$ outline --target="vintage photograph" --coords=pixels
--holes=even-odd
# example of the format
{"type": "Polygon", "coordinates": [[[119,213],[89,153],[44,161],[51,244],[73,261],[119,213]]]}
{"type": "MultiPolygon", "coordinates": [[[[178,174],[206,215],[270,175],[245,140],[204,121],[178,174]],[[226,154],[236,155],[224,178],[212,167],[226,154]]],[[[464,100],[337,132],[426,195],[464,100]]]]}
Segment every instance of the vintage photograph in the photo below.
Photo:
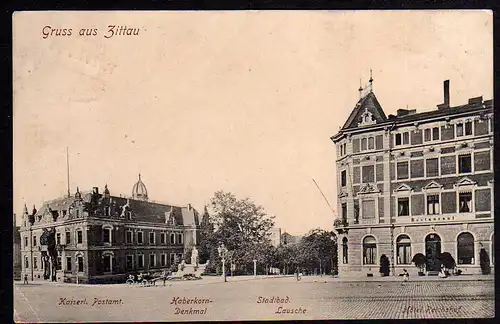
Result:
{"type": "Polygon", "coordinates": [[[13,196],[14,322],[117,322],[366,319],[493,318],[495,314],[494,274],[493,55],[493,13],[482,10],[409,11],[72,11],[16,12],[13,16],[13,196]]]}

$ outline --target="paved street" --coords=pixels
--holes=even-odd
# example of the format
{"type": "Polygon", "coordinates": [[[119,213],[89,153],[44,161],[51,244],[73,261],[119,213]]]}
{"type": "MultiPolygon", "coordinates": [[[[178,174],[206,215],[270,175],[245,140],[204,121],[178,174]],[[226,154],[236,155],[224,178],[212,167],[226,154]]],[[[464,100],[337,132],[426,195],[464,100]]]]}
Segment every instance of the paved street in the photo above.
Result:
{"type": "Polygon", "coordinates": [[[494,280],[426,280],[403,283],[399,281],[360,281],[344,282],[326,277],[304,277],[299,283],[292,277],[256,279],[249,277],[222,283],[220,278],[208,277],[198,281],[171,282],[165,287],[129,287],[125,285],[112,285],[100,286],[42,283],[34,283],[29,285],[15,284],[14,291],[15,320],[34,322],[131,321],[235,320],[310,319],[377,319],[450,318],[494,317],[494,280]]]}

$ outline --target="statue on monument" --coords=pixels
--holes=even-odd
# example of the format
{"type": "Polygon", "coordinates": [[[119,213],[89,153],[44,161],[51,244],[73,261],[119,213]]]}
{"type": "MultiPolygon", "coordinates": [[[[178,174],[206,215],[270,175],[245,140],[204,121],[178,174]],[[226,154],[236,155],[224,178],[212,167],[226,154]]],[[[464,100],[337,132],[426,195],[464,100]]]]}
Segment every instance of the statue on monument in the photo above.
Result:
{"type": "Polygon", "coordinates": [[[198,266],[199,259],[198,256],[198,251],[196,247],[194,246],[192,250],[191,259],[191,264],[195,266],[198,266]]]}

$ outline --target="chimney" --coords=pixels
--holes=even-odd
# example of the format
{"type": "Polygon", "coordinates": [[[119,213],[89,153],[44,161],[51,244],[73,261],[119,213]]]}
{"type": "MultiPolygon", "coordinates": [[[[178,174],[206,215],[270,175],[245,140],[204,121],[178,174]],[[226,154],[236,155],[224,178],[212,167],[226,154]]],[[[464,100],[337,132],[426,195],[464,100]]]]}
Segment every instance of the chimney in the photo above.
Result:
{"type": "Polygon", "coordinates": [[[443,104],[438,105],[438,110],[448,108],[450,107],[450,102],[449,85],[450,81],[449,80],[445,80],[443,83],[444,99],[444,100],[443,104]]]}

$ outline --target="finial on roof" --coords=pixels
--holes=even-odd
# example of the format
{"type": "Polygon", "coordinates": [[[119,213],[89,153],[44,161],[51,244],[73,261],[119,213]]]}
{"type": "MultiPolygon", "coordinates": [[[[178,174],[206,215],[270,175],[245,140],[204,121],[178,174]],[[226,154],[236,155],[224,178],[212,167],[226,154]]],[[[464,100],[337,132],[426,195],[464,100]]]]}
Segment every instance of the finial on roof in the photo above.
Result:
{"type": "Polygon", "coordinates": [[[139,172],[139,180],[141,180],[141,174],[139,172]]]}
{"type": "Polygon", "coordinates": [[[373,82],[372,73],[372,69],[370,69],[370,77],[369,82],[372,83],[373,82]]]}

